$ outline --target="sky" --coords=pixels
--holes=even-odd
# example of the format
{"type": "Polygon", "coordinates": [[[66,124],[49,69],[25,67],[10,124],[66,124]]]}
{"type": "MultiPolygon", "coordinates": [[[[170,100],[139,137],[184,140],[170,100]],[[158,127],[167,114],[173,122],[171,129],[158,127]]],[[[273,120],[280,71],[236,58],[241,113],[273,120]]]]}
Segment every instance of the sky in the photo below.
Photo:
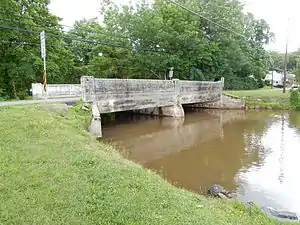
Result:
{"type": "MultiPolygon", "coordinates": [[[[295,51],[300,47],[300,25],[300,0],[241,0],[245,3],[245,7],[244,11],[253,13],[256,19],[263,19],[267,21],[271,28],[271,30],[275,35],[276,39],[274,43],[270,43],[265,49],[283,52],[285,51],[286,41],[288,39],[288,52],[295,51]]],[[[66,25],[73,26],[74,21],[86,18],[100,17],[100,12],[101,0],[51,0],[49,8],[52,13],[64,19],[62,23],[66,25]]],[[[126,4],[131,0],[113,0],[119,4],[126,4]]]]}

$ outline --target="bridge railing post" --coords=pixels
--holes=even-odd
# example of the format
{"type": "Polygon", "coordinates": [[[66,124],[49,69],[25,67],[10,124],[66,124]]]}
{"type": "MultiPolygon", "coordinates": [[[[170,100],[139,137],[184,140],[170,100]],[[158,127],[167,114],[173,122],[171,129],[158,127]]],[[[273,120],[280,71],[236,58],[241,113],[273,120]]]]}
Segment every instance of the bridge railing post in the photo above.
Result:
{"type": "Polygon", "coordinates": [[[181,103],[180,98],[180,86],[179,79],[174,79],[172,80],[174,84],[174,97],[173,95],[174,100],[174,104],[179,104],[181,103]]]}
{"type": "Polygon", "coordinates": [[[221,84],[223,86],[221,86],[223,90],[224,86],[225,78],[223,76],[221,79],[221,84]]]}
{"type": "Polygon", "coordinates": [[[221,89],[220,98],[221,108],[223,108],[223,91],[225,79],[223,76],[221,79],[221,89]]]}
{"type": "Polygon", "coordinates": [[[82,76],[81,78],[81,82],[82,100],[85,102],[92,103],[94,101],[95,95],[95,78],[92,76],[82,76]]]}
{"type": "Polygon", "coordinates": [[[101,138],[102,137],[102,133],[101,116],[97,104],[93,103],[92,108],[92,119],[91,124],[89,129],[92,134],[93,135],[97,138],[101,138]]]}

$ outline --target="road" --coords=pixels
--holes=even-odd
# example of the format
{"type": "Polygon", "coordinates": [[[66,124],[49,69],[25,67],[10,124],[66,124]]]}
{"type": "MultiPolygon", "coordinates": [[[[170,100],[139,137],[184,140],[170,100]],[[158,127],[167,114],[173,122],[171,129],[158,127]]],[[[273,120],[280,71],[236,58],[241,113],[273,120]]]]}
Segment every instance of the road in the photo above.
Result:
{"type": "Polygon", "coordinates": [[[71,97],[67,98],[63,98],[49,99],[29,100],[12,101],[8,101],[0,102],[0,107],[3,106],[21,105],[31,104],[44,103],[73,103],[80,100],[82,98],[80,97],[74,97],[70,98],[71,97]]]}

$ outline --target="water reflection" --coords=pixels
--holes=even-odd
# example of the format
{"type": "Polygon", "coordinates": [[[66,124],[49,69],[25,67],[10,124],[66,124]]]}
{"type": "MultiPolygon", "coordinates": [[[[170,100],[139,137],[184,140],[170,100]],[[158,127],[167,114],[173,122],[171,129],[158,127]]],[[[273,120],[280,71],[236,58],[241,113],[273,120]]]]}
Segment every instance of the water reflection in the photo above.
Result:
{"type": "Polygon", "coordinates": [[[294,211],[300,213],[300,206],[298,203],[300,199],[300,195],[298,193],[300,186],[300,181],[297,174],[300,168],[299,160],[300,154],[299,147],[299,134],[295,129],[290,126],[290,119],[291,114],[281,114],[272,118],[272,122],[264,133],[260,138],[263,148],[259,155],[261,160],[257,165],[253,165],[245,171],[241,169],[236,176],[236,181],[239,185],[237,192],[240,200],[247,200],[251,199],[263,205],[270,205],[277,208],[294,211]]]}
{"type": "Polygon", "coordinates": [[[164,177],[174,184],[200,193],[213,183],[217,183],[236,193],[237,198],[243,201],[254,201],[259,204],[300,213],[300,206],[297,205],[300,199],[297,191],[300,187],[300,181],[297,175],[300,168],[298,161],[300,154],[299,146],[300,142],[300,113],[296,112],[254,112],[234,111],[206,111],[187,113],[186,119],[158,118],[152,118],[148,116],[136,117],[111,125],[107,125],[104,129],[104,134],[107,140],[117,143],[126,149],[128,157],[146,167],[157,171],[164,177]]]}

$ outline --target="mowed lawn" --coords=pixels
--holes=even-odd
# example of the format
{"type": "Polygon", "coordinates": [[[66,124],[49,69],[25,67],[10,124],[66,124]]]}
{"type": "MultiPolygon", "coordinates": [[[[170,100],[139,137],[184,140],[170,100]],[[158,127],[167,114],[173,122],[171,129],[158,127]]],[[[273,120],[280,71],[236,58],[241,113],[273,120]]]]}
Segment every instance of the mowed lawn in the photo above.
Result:
{"type": "Polygon", "coordinates": [[[270,89],[265,88],[263,89],[254,90],[232,91],[224,91],[224,94],[242,98],[246,103],[247,106],[251,108],[255,108],[272,109],[290,109],[291,107],[289,100],[290,98],[290,90],[287,89],[285,94],[282,89],[276,89],[278,88],[270,89]]]}
{"type": "Polygon", "coordinates": [[[234,91],[224,91],[225,94],[229,94],[234,96],[243,97],[247,97],[264,98],[276,98],[289,99],[290,94],[290,90],[286,90],[286,93],[283,93],[282,89],[259,89],[257,90],[252,90],[234,91]]]}
{"type": "Polygon", "coordinates": [[[208,224],[215,225],[228,224],[232,225],[281,224],[277,221],[271,219],[254,207],[250,210],[238,202],[210,199],[174,187],[154,173],[125,159],[111,147],[98,142],[85,131],[85,127],[90,118],[90,114],[81,110],[79,106],[71,110],[65,115],[36,106],[6,107],[0,107],[0,225],[40,224],[45,225],[65,224],[138,225],[153,225],[157,224],[176,225],[183,225],[208,224]]]}

